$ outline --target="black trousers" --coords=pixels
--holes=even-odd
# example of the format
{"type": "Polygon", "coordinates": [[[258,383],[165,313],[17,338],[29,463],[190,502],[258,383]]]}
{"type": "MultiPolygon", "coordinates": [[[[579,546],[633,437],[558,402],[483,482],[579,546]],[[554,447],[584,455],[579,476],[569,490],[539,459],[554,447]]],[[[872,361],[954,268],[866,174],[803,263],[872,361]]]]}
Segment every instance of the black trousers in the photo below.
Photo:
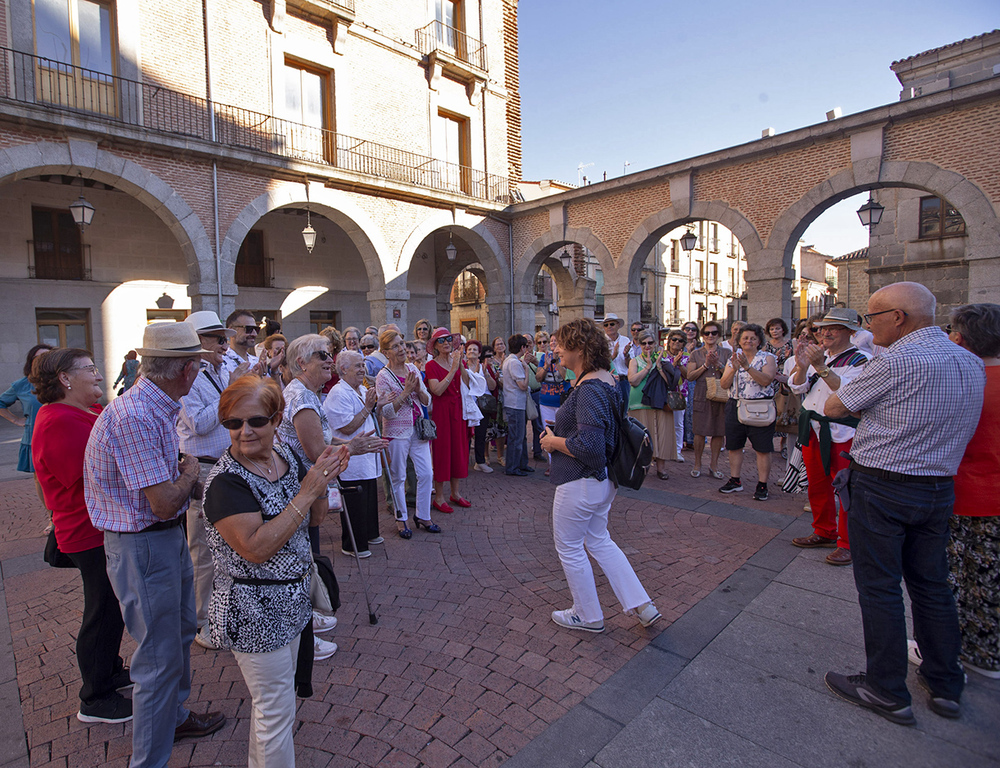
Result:
{"type": "Polygon", "coordinates": [[[83,703],[90,704],[107,697],[115,691],[113,678],[123,667],[123,661],[119,654],[124,627],[120,606],[107,574],[104,546],[100,546],[85,551],[67,554],[81,573],[84,591],[83,617],[76,644],[76,654],[83,684],[80,691],[80,698],[83,703]]]}
{"type": "Polygon", "coordinates": [[[483,418],[478,425],[474,426],[474,446],[475,464],[486,464],[486,445],[487,423],[487,418],[483,418]]]}
{"type": "Polygon", "coordinates": [[[359,552],[363,552],[369,549],[368,541],[378,537],[378,500],[377,495],[378,479],[358,480],[341,480],[345,510],[341,510],[342,540],[342,549],[349,552],[354,552],[347,524],[346,516],[350,516],[350,521],[359,552]]]}

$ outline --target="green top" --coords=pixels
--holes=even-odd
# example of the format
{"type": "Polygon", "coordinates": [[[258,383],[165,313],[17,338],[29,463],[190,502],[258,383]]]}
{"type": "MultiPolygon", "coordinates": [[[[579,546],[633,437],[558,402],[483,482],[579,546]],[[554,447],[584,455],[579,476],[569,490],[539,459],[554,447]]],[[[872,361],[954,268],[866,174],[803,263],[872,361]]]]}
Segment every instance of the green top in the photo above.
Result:
{"type": "MultiPolygon", "coordinates": [[[[649,410],[651,407],[642,403],[643,386],[647,379],[643,379],[639,387],[631,387],[630,390],[628,406],[629,410],[638,410],[642,409],[649,410]]],[[[637,365],[637,370],[642,371],[645,367],[642,357],[635,358],[637,365]]],[[[651,371],[649,375],[654,375],[656,371],[651,371]]]]}

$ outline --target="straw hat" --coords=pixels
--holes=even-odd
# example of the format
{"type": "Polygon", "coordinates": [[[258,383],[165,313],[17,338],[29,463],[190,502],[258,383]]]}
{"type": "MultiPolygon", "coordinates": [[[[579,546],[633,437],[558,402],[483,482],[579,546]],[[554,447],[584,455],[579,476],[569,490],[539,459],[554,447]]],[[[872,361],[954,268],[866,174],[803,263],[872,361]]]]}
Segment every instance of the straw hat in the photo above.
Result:
{"type": "Polygon", "coordinates": [[[858,331],[862,329],[858,313],[854,309],[834,307],[829,310],[822,320],[815,322],[814,325],[818,327],[840,325],[845,327],[853,331],[858,331]]]}
{"type": "Polygon", "coordinates": [[[145,357],[189,357],[209,352],[201,348],[199,337],[193,326],[187,322],[158,322],[146,326],[143,337],[143,346],[136,349],[137,353],[145,357]]]}
{"type": "Polygon", "coordinates": [[[216,312],[209,310],[204,310],[192,313],[186,318],[185,322],[191,324],[199,335],[211,332],[220,332],[228,337],[235,336],[236,330],[224,327],[216,312]]]}

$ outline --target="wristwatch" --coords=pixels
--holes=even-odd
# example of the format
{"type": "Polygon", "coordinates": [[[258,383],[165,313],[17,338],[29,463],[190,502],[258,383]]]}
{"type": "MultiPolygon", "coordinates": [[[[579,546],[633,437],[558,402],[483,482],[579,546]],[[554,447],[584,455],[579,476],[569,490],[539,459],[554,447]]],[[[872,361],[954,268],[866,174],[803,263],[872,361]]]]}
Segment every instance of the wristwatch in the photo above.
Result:
{"type": "Polygon", "coordinates": [[[817,374],[822,378],[826,378],[830,375],[831,371],[830,367],[826,367],[821,370],[817,369],[817,374]]]}

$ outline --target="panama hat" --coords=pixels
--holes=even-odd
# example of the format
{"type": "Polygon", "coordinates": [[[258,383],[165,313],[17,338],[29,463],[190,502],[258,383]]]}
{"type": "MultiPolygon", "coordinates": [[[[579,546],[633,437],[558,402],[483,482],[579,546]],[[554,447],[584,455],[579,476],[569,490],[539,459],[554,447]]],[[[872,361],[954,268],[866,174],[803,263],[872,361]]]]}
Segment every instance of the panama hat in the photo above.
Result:
{"type": "Polygon", "coordinates": [[[227,336],[234,336],[236,331],[224,326],[215,312],[210,310],[203,310],[191,314],[186,318],[185,322],[192,325],[197,333],[200,335],[211,332],[220,332],[227,336]]]}
{"type": "Polygon", "coordinates": [[[617,322],[618,327],[622,327],[626,322],[620,318],[614,313],[607,313],[604,318],[600,321],[601,325],[608,322],[617,322]]]}
{"type": "Polygon", "coordinates": [[[143,337],[143,346],[136,349],[137,353],[145,357],[189,357],[209,352],[209,350],[202,349],[198,335],[193,326],[187,322],[158,322],[146,326],[143,337]]]}
{"type": "Polygon", "coordinates": [[[860,318],[858,314],[855,310],[847,308],[834,307],[827,312],[823,319],[814,323],[817,327],[841,325],[853,331],[857,331],[861,330],[860,318]]]}

